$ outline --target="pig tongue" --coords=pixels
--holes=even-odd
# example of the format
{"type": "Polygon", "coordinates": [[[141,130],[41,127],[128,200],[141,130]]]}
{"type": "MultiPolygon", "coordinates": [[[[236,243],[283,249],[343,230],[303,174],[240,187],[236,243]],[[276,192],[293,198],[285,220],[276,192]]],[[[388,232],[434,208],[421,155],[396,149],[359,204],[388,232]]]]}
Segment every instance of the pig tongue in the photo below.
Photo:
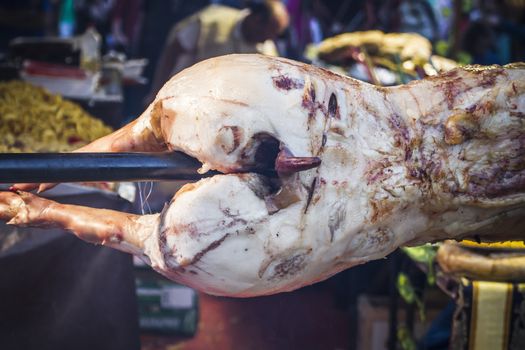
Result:
{"type": "Polygon", "coordinates": [[[321,163],[321,159],[318,157],[297,157],[293,156],[291,152],[285,148],[278,153],[275,162],[275,169],[280,176],[290,175],[294,173],[318,167],[321,163]]]}

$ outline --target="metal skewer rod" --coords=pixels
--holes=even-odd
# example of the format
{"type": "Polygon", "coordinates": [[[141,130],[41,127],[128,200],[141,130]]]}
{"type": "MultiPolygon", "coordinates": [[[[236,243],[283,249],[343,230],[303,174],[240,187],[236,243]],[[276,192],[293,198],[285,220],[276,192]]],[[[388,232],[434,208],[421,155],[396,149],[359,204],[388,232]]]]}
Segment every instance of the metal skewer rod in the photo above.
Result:
{"type": "Polygon", "coordinates": [[[118,181],[148,181],[171,180],[196,180],[217,174],[217,172],[209,172],[200,175],[197,171],[202,165],[199,161],[181,152],[171,152],[169,153],[0,153],[0,183],[44,183],[77,182],[118,181]]]}

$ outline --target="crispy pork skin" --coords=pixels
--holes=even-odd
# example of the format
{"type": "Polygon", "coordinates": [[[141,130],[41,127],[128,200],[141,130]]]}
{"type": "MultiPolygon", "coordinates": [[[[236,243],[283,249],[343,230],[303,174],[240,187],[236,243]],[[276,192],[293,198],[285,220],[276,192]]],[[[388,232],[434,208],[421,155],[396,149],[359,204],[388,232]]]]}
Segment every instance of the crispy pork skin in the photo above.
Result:
{"type": "MultiPolygon", "coordinates": [[[[522,238],[525,227],[525,66],[521,64],[485,67],[473,66],[457,69],[440,76],[391,88],[377,87],[294,61],[257,55],[230,55],[204,61],[180,73],[168,81],[142,116],[130,125],[81,149],[91,151],[183,151],[204,163],[202,170],[215,169],[225,173],[184,186],[160,214],[146,217],[87,209],[62,205],[58,208],[48,201],[32,201],[33,195],[23,192],[3,194],[0,198],[2,218],[18,225],[42,225],[48,222],[68,229],[92,242],[105,243],[138,255],[167,277],[212,294],[245,297],[288,291],[326,278],[346,268],[385,256],[400,246],[475,235],[484,238],[522,238]],[[87,223],[103,216],[110,221],[103,224],[71,225],[68,219],[78,215],[87,223]],[[261,175],[261,169],[275,166],[278,176],[261,175]],[[120,235],[108,241],[116,229],[120,235]]],[[[33,185],[18,185],[13,189],[30,190],[33,185]]]]}

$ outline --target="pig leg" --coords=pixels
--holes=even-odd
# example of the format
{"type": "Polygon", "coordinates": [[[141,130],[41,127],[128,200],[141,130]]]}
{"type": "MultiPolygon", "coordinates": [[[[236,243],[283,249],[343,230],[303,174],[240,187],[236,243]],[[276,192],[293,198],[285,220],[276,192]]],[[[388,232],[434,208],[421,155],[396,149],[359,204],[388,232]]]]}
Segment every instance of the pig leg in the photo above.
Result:
{"type": "Polygon", "coordinates": [[[60,228],[68,231],[85,241],[96,244],[106,245],[119,250],[137,255],[142,255],[145,240],[155,231],[158,220],[158,214],[141,216],[111,210],[90,208],[81,206],[61,204],[26,192],[0,192],[0,220],[5,221],[9,224],[20,226],[47,228],[51,227],[60,228]]]}

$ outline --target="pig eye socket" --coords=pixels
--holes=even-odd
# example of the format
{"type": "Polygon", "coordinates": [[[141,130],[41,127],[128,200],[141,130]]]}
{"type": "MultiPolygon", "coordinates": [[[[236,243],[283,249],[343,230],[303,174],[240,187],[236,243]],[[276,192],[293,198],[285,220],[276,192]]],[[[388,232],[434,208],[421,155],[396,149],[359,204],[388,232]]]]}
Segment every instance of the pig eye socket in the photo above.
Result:
{"type": "Polygon", "coordinates": [[[258,144],[254,155],[254,161],[257,168],[264,169],[274,169],[276,159],[280,151],[280,141],[274,137],[270,135],[266,134],[259,134],[253,137],[258,140],[258,144]]]}

